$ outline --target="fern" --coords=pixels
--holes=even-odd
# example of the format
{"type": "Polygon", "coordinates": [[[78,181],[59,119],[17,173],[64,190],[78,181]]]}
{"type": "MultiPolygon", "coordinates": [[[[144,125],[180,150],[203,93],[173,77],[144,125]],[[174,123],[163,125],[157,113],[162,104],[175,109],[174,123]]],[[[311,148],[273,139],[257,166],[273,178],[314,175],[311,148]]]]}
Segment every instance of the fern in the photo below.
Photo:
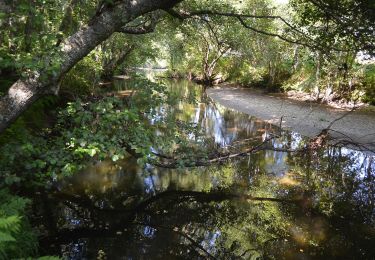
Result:
{"type": "Polygon", "coordinates": [[[26,210],[30,200],[16,196],[10,194],[9,190],[5,189],[0,189],[0,259],[9,259],[10,257],[21,258],[25,258],[31,255],[35,255],[37,250],[37,240],[26,217],[26,210]]]}
{"type": "Polygon", "coordinates": [[[0,243],[5,242],[15,242],[16,240],[11,234],[0,231],[0,243]]]}
{"type": "Polygon", "coordinates": [[[21,219],[19,216],[15,215],[7,217],[0,217],[0,231],[2,231],[7,230],[11,232],[15,232],[19,231],[20,223],[21,219]]]}

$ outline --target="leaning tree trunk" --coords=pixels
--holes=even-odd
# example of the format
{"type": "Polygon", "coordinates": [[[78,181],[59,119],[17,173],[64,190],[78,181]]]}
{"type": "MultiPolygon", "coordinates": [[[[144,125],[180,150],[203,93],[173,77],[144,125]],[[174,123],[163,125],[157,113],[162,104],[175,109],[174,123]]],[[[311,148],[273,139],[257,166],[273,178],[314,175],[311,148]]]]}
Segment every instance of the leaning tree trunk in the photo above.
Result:
{"type": "Polygon", "coordinates": [[[136,46],[132,45],[127,49],[123,50],[117,55],[108,61],[103,65],[103,71],[101,77],[101,79],[105,80],[109,80],[112,79],[116,69],[121,65],[124,63],[127,58],[131,53],[134,49],[134,47],[136,46]]]}
{"type": "Polygon", "coordinates": [[[90,24],[84,27],[68,38],[61,44],[61,51],[47,57],[41,58],[44,60],[48,59],[52,62],[60,59],[60,65],[58,70],[48,74],[46,69],[42,70],[27,78],[21,79],[12,85],[7,94],[0,99],[0,133],[2,132],[28,108],[33,103],[41,97],[45,95],[54,94],[58,94],[59,88],[59,83],[65,74],[78,62],[91,52],[95,47],[108,38],[116,31],[121,31],[122,27],[132,20],[140,16],[158,9],[170,9],[182,0],[126,0],[116,3],[115,7],[106,7],[101,13],[96,15],[91,21],[90,24]]]}

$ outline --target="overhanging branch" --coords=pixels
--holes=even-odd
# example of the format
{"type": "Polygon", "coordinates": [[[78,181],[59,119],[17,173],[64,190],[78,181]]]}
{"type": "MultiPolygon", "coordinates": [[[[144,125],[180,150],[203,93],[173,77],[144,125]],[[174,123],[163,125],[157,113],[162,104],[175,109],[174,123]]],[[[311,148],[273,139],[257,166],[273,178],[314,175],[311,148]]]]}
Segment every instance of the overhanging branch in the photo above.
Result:
{"type": "MultiPolygon", "coordinates": [[[[250,30],[257,33],[272,37],[275,37],[286,42],[303,46],[322,51],[326,51],[317,42],[306,33],[286,20],[286,19],[280,16],[270,15],[254,15],[237,13],[227,12],[218,12],[210,10],[201,10],[192,12],[188,12],[184,10],[169,9],[165,11],[172,16],[182,20],[194,18],[198,18],[197,17],[206,21],[207,16],[218,16],[231,17],[237,19],[241,25],[250,30]],[[266,19],[279,20],[288,28],[293,32],[299,35],[300,40],[293,39],[283,35],[259,29],[249,25],[246,21],[246,19],[266,19]]],[[[349,51],[347,50],[339,49],[331,46],[330,49],[338,51],[349,51]]]]}
{"type": "Polygon", "coordinates": [[[311,48],[315,49],[319,49],[319,47],[318,46],[307,43],[301,41],[290,39],[282,35],[274,33],[261,30],[253,27],[247,24],[241,16],[237,16],[237,18],[243,27],[247,28],[248,29],[257,33],[269,36],[278,38],[286,42],[294,44],[300,45],[311,48]]]}
{"type": "Polygon", "coordinates": [[[147,26],[144,26],[140,27],[126,27],[120,28],[122,29],[117,32],[119,32],[127,34],[139,35],[146,34],[154,32],[155,28],[155,26],[151,27],[147,26]]]}
{"type": "Polygon", "coordinates": [[[117,32],[128,34],[132,34],[137,35],[146,34],[154,32],[157,25],[161,20],[162,14],[158,12],[151,15],[144,21],[140,24],[133,26],[124,26],[117,30],[117,32]]]}

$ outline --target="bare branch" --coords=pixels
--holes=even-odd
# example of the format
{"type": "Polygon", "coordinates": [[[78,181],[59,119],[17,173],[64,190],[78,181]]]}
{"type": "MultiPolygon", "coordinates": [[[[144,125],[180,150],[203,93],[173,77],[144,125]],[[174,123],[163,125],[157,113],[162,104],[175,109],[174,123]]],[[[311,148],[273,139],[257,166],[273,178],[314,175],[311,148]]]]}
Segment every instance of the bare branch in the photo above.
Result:
{"type": "Polygon", "coordinates": [[[257,33],[269,36],[278,38],[286,42],[294,44],[300,45],[314,49],[318,49],[320,48],[316,45],[314,45],[300,41],[295,40],[287,38],[285,36],[278,34],[264,31],[250,26],[246,23],[242,17],[238,16],[237,18],[241,24],[243,26],[246,28],[251,30],[257,33]]]}
{"type": "Polygon", "coordinates": [[[177,11],[173,9],[169,10],[166,10],[169,14],[181,20],[187,19],[192,17],[197,16],[201,17],[206,15],[231,17],[236,18],[244,18],[265,19],[279,20],[281,21],[288,27],[294,31],[304,36],[304,37],[308,37],[305,32],[302,31],[295,26],[294,26],[284,18],[280,16],[268,15],[254,15],[237,13],[227,12],[218,12],[210,10],[203,10],[192,12],[181,11],[177,11]]]}
{"type": "Polygon", "coordinates": [[[117,32],[121,32],[121,33],[138,35],[151,33],[154,32],[157,25],[161,20],[162,15],[160,15],[162,14],[158,12],[151,15],[149,16],[147,20],[137,25],[133,26],[124,26],[120,28],[117,32]]]}
{"type": "MultiPolygon", "coordinates": [[[[217,163],[222,163],[235,158],[247,156],[258,152],[264,150],[270,150],[284,152],[296,152],[299,150],[292,150],[287,148],[283,148],[279,149],[274,147],[270,148],[267,144],[277,136],[272,136],[267,138],[261,143],[243,151],[242,152],[234,153],[212,157],[206,160],[199,160],[201,159],[192,160],[192,162],[183,167],[189,167],[208,166],[217,163]]],[[[163,168],[178,168],[177,159],[173,158],[172,160],[164,160],[164,162],[160,162],[156,160],[149,160],[149,163],[155,166],[163,168]]],[[[153,153],[158,157],[158,154],[153,153]]],[[[164,155],[163,158],[167,158],[164,155]]]]}
{"type": "Polygon", "coordinates": [[[126,27],[120,28],[122,29],[117,32],[119,32],[127,34],[132,34],[137,35],[146,34],[154,32],[155,28],[155,26],[143,26],[141,27],[126,27]]]}

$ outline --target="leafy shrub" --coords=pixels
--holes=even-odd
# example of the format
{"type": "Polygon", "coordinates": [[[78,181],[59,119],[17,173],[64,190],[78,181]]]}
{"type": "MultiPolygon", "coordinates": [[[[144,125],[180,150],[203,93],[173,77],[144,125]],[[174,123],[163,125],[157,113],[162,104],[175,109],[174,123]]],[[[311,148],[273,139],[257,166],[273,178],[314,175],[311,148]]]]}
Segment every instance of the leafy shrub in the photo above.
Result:
{"type": "Polygon", "coordinates": [[[86,57],[74,66],[65,77],[62,83],[61,92],[74,97],[76,97],[89,94],[94,92],[96,86],[100,78],[101,72],[102,72],[101,59],[99,52],[93,51],[86,57]]]}
{"type": "Polygon", "coordinates": [[[231,73],[231,79],[235,81],[244,85],[251,85],[256,84],[261,81],[264,77],[266,73],[265,69],[260,67],[261,68],[256,68],[249,63],[247,62],[242,62],[239,66],[235,64],[232,66],[231,73]]]}
{"type": "Polygon", "coordinates": [[[110,158],[114,161],[121,159],[130,149],[135,151],[144,161],[150,152],[151,145],[155,138],[155,130],[145,118],[150,118],[158,111],[153,109],[166,100],[162,86],[143,80],[133,83],[134,90],[138,90],[130,102],[114,97],[105,97],[98,100],[88,101],[77,100],[68,104],[67,108],[63,109],[58,113],[57,124],[50,129],[46,129],[37,135],[32,135],[27,131],[13,133],[20,138],[8,138],[0,148],[0,180],[9,185],[15,185],[21,182],[25,185],[32,185],[39,184],[45,186],[47,179],[70,175],[77,172],[87,165],[87,161],[100,160],[110,158]]]}

